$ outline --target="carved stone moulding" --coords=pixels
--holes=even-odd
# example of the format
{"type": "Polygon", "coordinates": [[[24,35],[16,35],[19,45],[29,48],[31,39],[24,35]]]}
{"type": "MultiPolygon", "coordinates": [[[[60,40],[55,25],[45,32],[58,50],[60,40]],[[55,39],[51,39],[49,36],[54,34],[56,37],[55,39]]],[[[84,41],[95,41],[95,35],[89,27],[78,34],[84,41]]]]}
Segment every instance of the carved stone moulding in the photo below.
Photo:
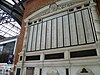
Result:
{"type": "Polygon", "coordinates": [[[32,22],[35,20],[37,20],[44,16],[55,12],[60,11],[63,9],[65,9],[71,6],[75,5],[79,3],[80,3],[84,2],[83,3],[91,1],[89,0],[58,0],[58,1],[54,3],[44,7],[34,13],[25,19],[26,21],[26,19],[29,20],[29,19],[33,21],[32,22]]]}
{"type": "Polygon", "coordinates": [[[54,3],[49,6],[50,12],[56,11],[58,7],[56,3],[54,3]]]}
{"type": "Polygon", "coordinates": [[[52,68],[53,69],[49,69],[47,72],[47,75],[59,75],[59,73],[56,69],[52,68]]]}

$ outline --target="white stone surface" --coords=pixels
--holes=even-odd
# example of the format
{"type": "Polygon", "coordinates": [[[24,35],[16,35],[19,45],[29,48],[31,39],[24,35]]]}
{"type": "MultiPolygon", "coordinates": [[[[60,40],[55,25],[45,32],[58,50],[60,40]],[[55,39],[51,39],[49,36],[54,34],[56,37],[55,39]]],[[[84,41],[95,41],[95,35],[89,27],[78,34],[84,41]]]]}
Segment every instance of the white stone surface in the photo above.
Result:
{"type": "MultiPolygon", "coordinates": [[[[41,29],[40,25],[38,25],[38,33],[37,30],[37,25],[34,26],[33,41],[32,46],[32,50],[36,50],[35,49],[36,46],[37,51],[39,49],[41,30],[42,29],[42,33],[41,46],[42,49],[49,48],[51,48],[50,47],[52,43],[52,48],[54,48],[57,46],[57,42],[58,42],[58,46],[61,47],[63,46],[63,39],[64,41],[64,46],[70,46],[70,42],[71,42],[71,46],[72,45],[77,45],[77,37],[80,45],[85,43],[85,38],[84,33],[85,35],[86,33],[86,38],[88,43],[94,42],[92,32],[91,26],[92,26],[93,27],[93,22],[92,25],[91,25],[90,20],[92,21],[92,19],[88,19],[90,18],[88,17],[92,18],[93,15],[93,20],[93,21],[95,25],[97,35],[98,37],[98,33],[100,30],[100,25],[98,21],[98,16],[96,10],[92,5],[88,7],[84,7],[83,9],[84,3],[85,4],[88,3],[88,0],[72,0],[67,3],[59,2],[58,3],[58,9],[55,9],[58,11],[53,12],[55,11],[50,12],[49,11],[44,11],[46,8],[46,10],[50,8],[48,7],[47,7],[42,11],[42,10],[33,14],[33,16],[32,15],[27,18],[27,19],[30,18],[35,17],[34,16],[40,14],[38,13],[42,12],[42,16],[43,20],[44,21],[48,20],[47,23],[47,33],[46,30],[46,22],[43,23],[43,27],[41,29]],[[76,11],[77,10],[71,11],[73,12],[69,12],[67,11],[71,8],[75,9],[75,8],[80,5],[81,5],[83,10],[80,9],[76,11]],[[62,31],[63,33],[62,26],[62,18],[58,16],[61,16],[64,15],[63,18],[64,36],[63,38],[62,31]],[[71,41],[70,41],[69,30],[70,30],[71,36],[71,41]],[[92,13],[91,15],[90,13],[90,8],[92,8],[92,13]],[[85,29],[85,34],[84,32],[83,23],[84,21],[84,25],[85,29]],[[76,33],[78,30],[78,38],[76,34],[76,33]],[[75,25],[75,24],[77,25],[77,31],[75,25]],[[68,20],[68,14],[69,16],[69,23],[68,20]],[[35,43],[37,40],[37,44],[35,45],[35,43]],[[64,3],[62,4],[60,6],[60,3],[64,3]],[[75,23],[75,19],[76,19],[76,22],[78,23],[75,23]],[[58,33],[57,31],[56,27],[57,29],[58,27],[58,33]],[[70,29],[69,28],[69,24],[70,25],[70,29]],[[37,37],[36,39],[36,35],[37,33],[37,37]],[[85,10],[84,8],[87,8],[85,10]],[[89,9],[89,12],[88,11],[88,10],[86,10],[89,9]],[[47,35],[47,37],[44,36],[47,35]],[[49,40],[53,39],[52,40],[52,41],[49,40]],[[61,12],[64,11],[63,13],[61,12]],[[52,21],[49,20],[51,20],[52,18],[52,21]],[[57,23],[55,22],[58,21],[57,23]],[[46,47],[45,45],[46,42],[46,47]],[[43,14],[44,12],[44,16],[43,14]],[[90,14],[90,16],[88,15],[90,14]],[[83,22],[82,21],[83,18],[83,22]],[[51,30],[52,28],[52,32],[51,30]],[[79,11],[80,10],[82,11],[79,11]],[[57,18],[58,17],[60,18],[57,18]],[[59,26],[56,26],[57,25],[59,26]],[[46,33],[48,34],[45,34],[46,33]]],[[[82,69],[82,68],[86,68],[89,72],[90,71],[92,72],[88,74],[83,74],[86,75],[100,75],[100,43],[98,40],[96,43],[92,44],[81,45],[69,47],[60,48],[47,50],[30,52],[26,52],[26,56],[36,55],[40,55],[40,60],[26,61],[24,63],[24,72],[26,72],[25,68],[28,67],[33,67],[35,68],[34,73],[34,75],[39,75],[40,73],[40,69],[42,69],[42,73],[41,75],[61,75],[66,75],[66,68],[70,69],[69,70],[69,75],[84,75],[79,73],[82,69]],[[96,49],[97,53],[97,56],[86,57],[70,58],[70,52],[75,51],[90,50],[92,49],[96,49]],[[45,60],[45,54],[53,54],[55,53],[64,53],[64,58],[62,59],[55,59],[45,60]],[[52,73],[53,72],[55,73],[52,73]]],[[[17,67],[22,67],[22,61],[20,61],[17,63],[17,67]]],[[[18,55],[22,55],[24,53],[22,52],[18,55]]],[[[95,31],[94,28],[93,29],[93,31],[95,31]]],[[[29,43],[29,47],[30,49],[30,45],[29,43]]],[[[64,2],[66,1],[64,0],[63,0],[64,2]]],[[[33,19],[32,21],[34,21],[33,19]]],[[[31,40],[31,37],[30,38],[31,40]]],[[[96,40],[96,37],[95,38],[96,40]]]]}
{"type": "Polygon", "coordinates": [[[56,19],[53,19],[52,22],[52,48],[55,48],[56,46],[56,42],[57,44],[56,40],[57,42],[56,37],[56,19]]]}
{"type": "Polygon", "coordinates": [[[51,21],[47,21],[47,32],[46,43],[46,47],[47,49],[50,48],[51,44],[51,21]]]}
{"type": "Polygon", "coordinates": [[[62,21],[62,17],[59,17],[58,20],[58,24],[57,22],[58,26],[58,33],[57,31],[58,35],[57,38],[58,36],[58,47],[62,47],[63,45],[63,28],[62,23],[63,25],[62,21]]]}
{"type": "Polygon", "coordinates": [[[45,38],[46,40],[45,34],[46,36],[46,22],[44,22],[42,26],[42,31],[41,44],[41,49],[45,49],[45,40],[46,42],[45,38]]]}
{"type": "Polygon", "coordinates": [[[32,42],[32,51],[34,51],[35,50],[36,40],[37,29],[37,25],[34,26],[33,38],[31,39],[33,39],[32,42]]]}
{"type": "Polygon", "coordinates": [[[26,51],[31,51],[31,46],[32,38],[33,30],[33,26],[31,26],[30,29],[29,37],[28,44],[28,50],[26,51]]]}
{"type": "Polygon", "coordinates": [[[69,38],[70,40],[69,34],[69,30],[68,19],[68,15],[64,15],[66,16],[63,16],[63,21],[64,33],[64,46],[70,46],[70,41],[69,38]]]}
{"type": "Polygon", "coordinates": [[[93,42],[94,40],[93,41],[93,36],[91,27],[91,23],[90,22],[88,10],[83,10],[82,12],[84,23],[85,31],[87,42],[93,42]]]}
{"type": "Polygon", "coordinates": [[[41,22],[39,25],[38,23],[38,27],[37,36],[37,40],[36,43],[37,41],[36,46],[36,50],[40,50],[40,44],[41,32],[41,24],[42,26],[41,22]]]}
{"type": "Polygon", "coordinates": [[[82,20],[81,11],[79,11],[75,13],[76,17],[77,28],[78,34],[79,44],[81,44],[85,43],[85,38],[84,34],[86,34],[84,32],[82,20]]]}
{"type": "Polygon", "coordinates": [[[77,44],[77,40],[76,29],[75,22],[74,13],[70,14],[69,15],[70,25],[69,23],[70,27],[70,29],[71,41],[71,45],[76,45],[77,44]]]}

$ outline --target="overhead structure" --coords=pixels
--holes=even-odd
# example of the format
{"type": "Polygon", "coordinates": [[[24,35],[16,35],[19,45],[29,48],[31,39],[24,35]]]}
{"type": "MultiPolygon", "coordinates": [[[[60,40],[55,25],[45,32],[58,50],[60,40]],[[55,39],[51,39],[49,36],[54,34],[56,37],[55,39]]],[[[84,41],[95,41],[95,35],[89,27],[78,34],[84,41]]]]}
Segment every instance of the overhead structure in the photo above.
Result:
{"type": "Polygon", "coordinates": [[[25,8],[24,9],[23,2],[26,0],[19,1],[21,0],[16,1],[18,0],[0,0],[0,8],[6,12],[10,15],[11,15],[11,17],[15,19],[19,24],[21,24],[22,16],[23,16],[23,12],[25,8]],[[14,3],[11,3],[12,2],[14,3]]]}
{"type": "Polygon", "coordinates": [[[24,4],[23,3],[27,0],[0,0],[0,36],[3,37],[12,37],[18,35],[19,35],[21,27],[21,23],[23,15],[23,12],[25,8],[24,9],[24,4]]]}

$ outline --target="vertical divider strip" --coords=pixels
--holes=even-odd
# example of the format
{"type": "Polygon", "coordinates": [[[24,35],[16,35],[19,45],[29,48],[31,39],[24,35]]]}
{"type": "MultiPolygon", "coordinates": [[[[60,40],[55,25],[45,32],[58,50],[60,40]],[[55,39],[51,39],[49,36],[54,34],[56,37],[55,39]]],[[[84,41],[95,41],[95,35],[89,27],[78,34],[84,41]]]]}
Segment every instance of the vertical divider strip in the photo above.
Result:
{"type": "Polygon", "coordinates": [[[37,42],[38,30],[38,26],[39,28],[38,24],[36,24],[37,26],[36,36],[35,47],[35,52],[36,50],[37,42]]]}
{"type": "Polygon", "coordinates": [[[47,38],[47,20],[46,22],[46,26],[45,37],[45,50],[46,48],[46,44],[47,40],[46,42],[47,38]]]}
{"type": "Polygon", "coordinates": [[[52,48],[52,18],[51,21],[51,37],[50,48],[52,48]]]}
{"type": "Polygon", "coordinates": [[[56,18],[56,48],[58,48],[58,18],[56,18]]]}
{"type": "Polygon", "coordinates": [[[68,21],[69,31],[69,35],[70,45],[71,47],[71,35],[70,28],[70,24],[69,13],[68,14],[68,21]]]}
{"type": "Polygon", "coordinates": [[[64,26],[63,21],[63,15],[62,17],[62,29],[63,41],[63,48],[64,46],[64,27],[63,24],[64,26]]]}

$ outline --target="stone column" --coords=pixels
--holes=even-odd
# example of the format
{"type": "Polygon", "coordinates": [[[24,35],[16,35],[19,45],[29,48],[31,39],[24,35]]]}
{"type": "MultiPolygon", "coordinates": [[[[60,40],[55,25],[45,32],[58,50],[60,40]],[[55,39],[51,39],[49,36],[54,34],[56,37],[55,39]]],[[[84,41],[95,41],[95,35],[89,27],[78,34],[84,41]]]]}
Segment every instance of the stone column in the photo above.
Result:
{"type": "Polygon", "coordinates": [[[100,21],[99,16],[97,10],[96,3],[92,1],[90,2],[91,6],[91,10],[92,14],[95,27],[98,40],[100,41],[100,21]]]}
{"type": "Polygon", "coordinates": [[[44,53],[41,53],[40,57],[40,61],[44,61],[44,53]]]}
{"type": "Polygon", "coordinates": [[[34,71],[34,75],[39,75],[40,73],[40,68],[39,67],[35,67],[34,71]]]}
{"type": "Polygon", "coordinates": [[[64,59],[67,59],[68,61],[69,57],[69,53],[70,52],[66,51],[64,53],[64,59]]]}
{"type": "Polygon", "coordinates": [[[28,31],[28,22],[26,22],[25,31],[24,38],[22,51],[26,50],[27,49],[27,45],[28,35],[27,37],[28,31]]]}
{"type": "Polygon", "coordinates": [[[22,71],[21,75],[26,75],[26,67],[24,65],[23,69],[20,70],[22,71]]]}
{"type": "MultiPolygon", "coordinates": [[[[95,27],[96,31],[96,33],[98,41],[97,40],[96,45],[97,55],[100,56],[100,20],[99,16],[100,16],[98,13],[96,5],[96,3],[95,3],[91,0],[91,10],[92,14],[95,27]]],[[[100,58],[99,61],[100,63],[100,58]]]]}
{"type": "Polygon", "coordinates": [[[24,66],[26,53],[27,47],[28,35],[27,37],[28,31],[28,21],[26,22],[25,31],[23,43],[22,54],[22,60],[21,71],[21,75],[24,75],[25,70],[24,66]]]}

